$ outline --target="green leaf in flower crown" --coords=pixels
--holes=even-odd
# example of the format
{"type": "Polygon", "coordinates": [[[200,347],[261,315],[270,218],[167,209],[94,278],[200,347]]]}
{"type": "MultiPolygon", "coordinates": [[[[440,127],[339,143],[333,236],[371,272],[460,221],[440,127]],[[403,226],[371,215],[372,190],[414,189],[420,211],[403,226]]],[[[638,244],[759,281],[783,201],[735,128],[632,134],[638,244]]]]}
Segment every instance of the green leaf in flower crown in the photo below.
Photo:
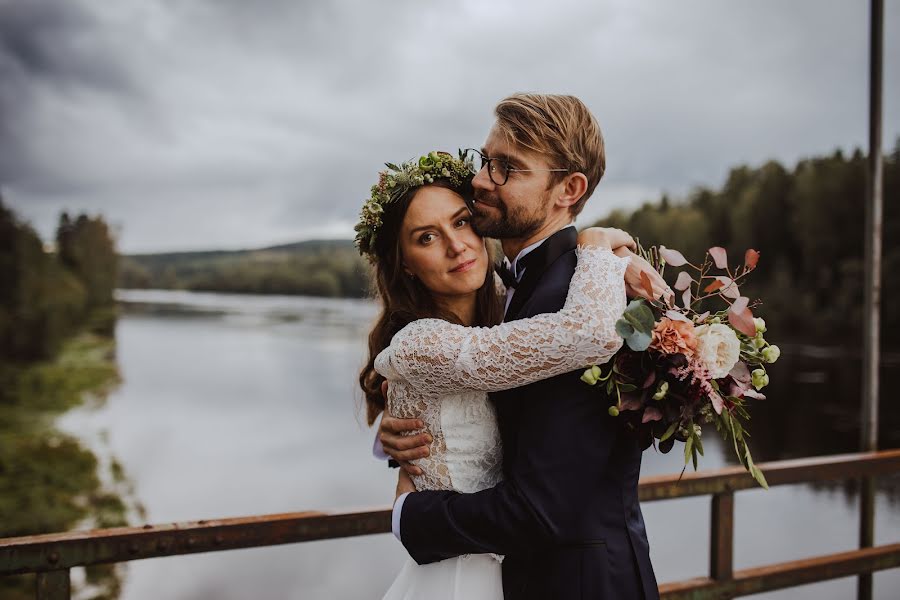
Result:
{"type": "Polygon", "coordinates": [[[400,169],[396,164],[392,163],[385,163],[385,167],[386,166],[390,169],[395,171],[399,171],[400,169]]]}

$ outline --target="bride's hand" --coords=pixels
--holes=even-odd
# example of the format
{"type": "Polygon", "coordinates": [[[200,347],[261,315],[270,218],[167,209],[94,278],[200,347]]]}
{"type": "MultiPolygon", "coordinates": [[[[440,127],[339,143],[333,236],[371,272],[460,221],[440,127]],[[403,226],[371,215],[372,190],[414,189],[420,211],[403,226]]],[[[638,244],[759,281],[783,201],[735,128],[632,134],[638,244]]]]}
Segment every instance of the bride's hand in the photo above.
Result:
{"type": "Polygon", "coordinates": [[[620,229],[612,228],[591,227],[583,230],[578,233],[577,243],[584,246],[601,247],[613,250],[624,247],[631,249],[636,249],[636,244],[633,238],[626,232],[620,229]]]}
{"type": "Polygon", "coordinates": [[[399,473],[395,496],[395,500],[405,493],[410,492],[415,492],[416,489],[408,473],[403,469],[399,469],[399,473]]]}
{"type": "Polygon", "coordinates": [[[674,301],[674,292],[654,267],[643,258],[631,252],[628,248],[622,247],[612,250],[617,256],[630,258],[629,263],[624,276],[627,298],[645,298],[649,300],[655,300],[660,299],[670,307],[674,301]],[[643,272],[648,277],[652,288],[652,295],[648,294],[641,277],[643,272]]]}

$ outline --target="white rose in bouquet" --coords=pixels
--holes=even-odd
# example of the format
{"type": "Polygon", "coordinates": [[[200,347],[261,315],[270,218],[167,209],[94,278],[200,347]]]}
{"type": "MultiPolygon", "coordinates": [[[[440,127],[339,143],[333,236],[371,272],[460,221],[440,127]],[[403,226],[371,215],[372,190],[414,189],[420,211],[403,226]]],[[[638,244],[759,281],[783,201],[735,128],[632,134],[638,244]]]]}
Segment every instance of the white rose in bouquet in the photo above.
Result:
{"type": "Polygon", "coordinates": [[[716,379],[724,377],[728,374],[740,358],[740,342],[734,331],[728,325],[720,324],[702,325],[695,328],[695,332],[698,342],[698,346],[695,356],[710,373],[711,378],[716,379]]]}

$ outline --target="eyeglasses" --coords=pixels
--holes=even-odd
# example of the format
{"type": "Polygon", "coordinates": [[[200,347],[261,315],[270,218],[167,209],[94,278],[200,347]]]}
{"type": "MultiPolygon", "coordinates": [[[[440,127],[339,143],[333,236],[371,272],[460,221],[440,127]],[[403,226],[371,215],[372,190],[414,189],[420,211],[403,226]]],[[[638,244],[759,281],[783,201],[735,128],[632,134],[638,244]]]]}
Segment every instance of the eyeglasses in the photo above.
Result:
{"type": "Polygon", "coordinates": [[[498,186],[503,186],[508,181],[510,172],[533,172],[537,171],[552,172],[568,172],[569,169],[556,168],[552,169],[520,169],[511,167],[505,158],[494,158],[488,157],[478,150],[469,148],[465,150],[466,156],[471,161],[477,173],[483,168],[487,167],[488,174],[491,181],[498,186]]]}

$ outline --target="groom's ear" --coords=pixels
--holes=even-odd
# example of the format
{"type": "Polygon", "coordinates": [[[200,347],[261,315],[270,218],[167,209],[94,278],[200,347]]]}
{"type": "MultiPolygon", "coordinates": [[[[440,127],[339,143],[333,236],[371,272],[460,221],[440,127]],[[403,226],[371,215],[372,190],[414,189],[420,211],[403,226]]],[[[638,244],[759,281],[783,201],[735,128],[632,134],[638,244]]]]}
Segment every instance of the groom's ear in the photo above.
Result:
{"type": "Polygon", "coordinates": [[[587,177],[582,173],[576,172],[567,175],[559,184],[559,192],[555,201],[556,205],[563,208],[568,208],[577,203],[583,197],[587,190],[588,184],[587,177]]]}

